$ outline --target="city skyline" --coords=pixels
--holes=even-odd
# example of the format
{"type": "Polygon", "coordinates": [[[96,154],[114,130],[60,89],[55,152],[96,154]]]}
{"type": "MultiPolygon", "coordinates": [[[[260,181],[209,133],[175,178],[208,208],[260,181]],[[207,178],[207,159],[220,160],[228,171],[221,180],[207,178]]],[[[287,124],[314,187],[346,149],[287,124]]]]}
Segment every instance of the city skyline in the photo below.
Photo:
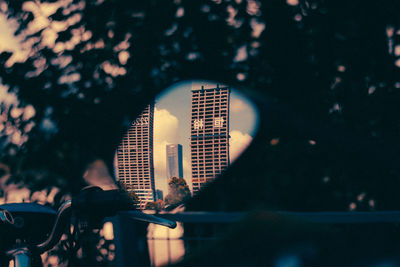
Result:
{"type": "MultiPolygon", "coordinates": [[[[216,83],[204,81],[186,81],[172,85],[156,98],[154,130],[155,172],[155,177],[156,187],[168,193],[168,189],[164,182],[166,169],[165,148],[167,144],[178,143],[182,145],[183,169],[183,176],[192,192],[192,180],[190,156],[190,144],[189,140],[190,136],[191,106],[191,90],[204,86],[205,89],[216,87],[216,83]]],[[[244,96],[233,88],[230,95],[230,110],[229,125],[230,130],[229,134],[231,137],[229,141],[230,145],[229,152],[230,163],[234,161],[251,141],[256,131],[258,120],[257,113],[251,102],[244,96]]]]}
{"type": "MultiPolygon", "coordinates": [[[[162,94],[156,98],[153,108],[153,140],[151,149],[153,154],[152,164],[154,165],[152,182],[154,181],[153,195],[155,195],[157,190],[162,190],[167,196],[168,192],[168,183],[166,178],[168,171],[168,165],[167,146],[173,144],[177,144],[181,145],[181,151],[182,173],[177,176],[182,176],[186,181],[192,193],[193,192],[192,179],[192,174],[190,152],[191,124],[191,99],[192,89],[200,88],[209,89],[217,86],[217,83],[191,82],[180,83],[170,88],[166,89],[167,93],[162,94]]],[[[224,168],[238,156],[252,140],[257,124],[257,113],[248,101],[232,88],[230,95],[230,99],[226,107],[233,116],[227,116],[219,119],[219,123],[225,124],[230,126],[226,129],[226,136],[232,137],[225,142],[230,144],[226,146],[226,166],[224,168]]],[[[224,170],[218,164],[218,168],[213,170],[213,174],[207,179],[215,178],[213,176],[218,174],[224,170]]],[[[136,121],[142,122],[143,118],[139,117],[136,121]]],[[[117,167],[117,177],[119,171],[117,167]]]]}

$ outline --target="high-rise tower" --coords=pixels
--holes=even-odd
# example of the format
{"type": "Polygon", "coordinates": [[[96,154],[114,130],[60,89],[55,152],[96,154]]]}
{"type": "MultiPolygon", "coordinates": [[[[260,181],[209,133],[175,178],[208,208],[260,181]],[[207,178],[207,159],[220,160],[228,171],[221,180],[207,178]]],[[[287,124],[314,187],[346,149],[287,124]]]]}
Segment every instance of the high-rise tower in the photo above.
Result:
{"type": "Polygon", "coordinates": [[[140,200],[140,208],[144,208],[147,202],[155,201],[155,186],[154,177],[153,154],[153,132],[154,110],[154,104],[151,104],[146,107],[142,113],[132,124],[117,150],[117,171],[116,175],[119,181],[126,187],[128,191],[134,191],[140,200]]]}
{"type": "Polygon", "coordinates": [[[182,150],[182,145],[178,144],[170,144],[166,145],[167,173],[167,179],[169,179],[175,177],[179,178],[183,178],[183,171],[182,150]]]}
{"type": "Polygon", "coordinates": [[[218,84],[216,88],[208,89],[201,88],[192,90],[191,109],[191,135],[190,139],[193,194],[199,191],[204,184],[212,180],[229,166],[229,106],[230,88],[226,87],[219,87],[218,84]]]}

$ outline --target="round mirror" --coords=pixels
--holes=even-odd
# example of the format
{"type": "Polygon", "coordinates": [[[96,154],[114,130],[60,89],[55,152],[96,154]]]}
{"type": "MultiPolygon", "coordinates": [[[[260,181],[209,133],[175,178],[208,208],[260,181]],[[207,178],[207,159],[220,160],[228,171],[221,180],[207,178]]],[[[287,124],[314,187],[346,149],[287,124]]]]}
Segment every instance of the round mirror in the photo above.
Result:
{"type": "Polygon", "coordinates": [[[258,114],[255,107],[250,100],[238,91],[226,85],[207,81],[189,81],[176,84],[168,88],[151,103],[147,105],[143,111],[131,125],[118,148],[115,155],[115,175],[121,186],[135,197],[141,209],[149,209],[160,210],[177,206],[201,190],[205,186],[219,176],[242,153],[252,140],[256,132],[258,120],[258,114]]]}

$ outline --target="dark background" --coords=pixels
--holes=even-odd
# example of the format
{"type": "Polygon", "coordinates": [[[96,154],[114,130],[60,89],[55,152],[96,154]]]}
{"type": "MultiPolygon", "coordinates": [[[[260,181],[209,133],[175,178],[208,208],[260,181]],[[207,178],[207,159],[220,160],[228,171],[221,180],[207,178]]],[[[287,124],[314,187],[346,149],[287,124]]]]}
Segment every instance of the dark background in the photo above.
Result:
{"type": "MultiPolygon", "coordinates": [[[[56,43],[67,44],[77,30],[91,31],[91,38],[57,51],[43,44],[43,30],[28,34],[25,29],[35,17],[34,13],[22,10],[24,1],[8,1],[7,16],[19,23],[18,34],[33,43],[31,55],[23,62],[8,67],[4,64],[11,55],[7,52],[2,52],[0,74],[2,83],[18,96],[20,106],[33,105],[37,113],[32,119],[36,126],[28,133],[29,140],[21,146],[12,145],[3,128],[0,157],[11,169],[14,179],[23,180],[31,186],[45,187],[54,183],[68,192],[78,192],[83,170],[92,159],[101,158],[110,163],[124,128],[149,100],[162,90],[175,82],[193,78],[220,81],[241,88],[251,89],[260,107],[262,119],[259,136],[253,149],[233,166],[235,170],[216,186],[218,193],[208,193],[219,201],[211,200],[201,208],[241,210],[257,206],[296,210],[348,210],[350,203],[355,203],[357,210],[392,209],[397,207],[399,130],[398,103],[400,85],[397,75],[395,48],[399,38],[398,1],[346,1],[210,1],[115,1],[74,1],[60,8],[50,17],[51,23],[64,22],[78,15],[81,19],[59,32],[56,43]],[[119,51],[115,47],[126,39],[130,45],[120,50],[129,52],[130,56],[125,66],[118,61],[119,51]],[[121,75],[110,74],[101,67],[104,62],[125,68],[126,73],[121,75]],[[241,61],[235,60],[238,48],[245,46],[247,56],[241,61]],[[264,24],[264,29],[259,37],[253,34],[253,24],[264,24]],[[78,79],[60,82],[60,77],[79,73],[78,79]],[[42,127],[45,118],[53,122],[53,128],[42,127]],[[229,9],[235,10],[236,15],[230,19],[229,9]],[[272,138],[280,141],[275,145],[271,145],[272,138]],[[97,47],[92,44],[100,42],[105,44],[97,47]],[[40,65],[37,60],[44,60],[45,64],[40,65]]],[[[9,116],[13,107],[3,103],[1,109],[9,124],[14,124],[24,132],[25,120],[9,116]]]]}
{"type": "MultiPolygon", "coordinates": [[[[28,134],[29,139],[21,146],[13,145],[2,129],[0,159],[10,170],[12,183],[21,181],[33,191],[54,186],[61,188],[60,194],[75,193],[83,186],[82,177],[86,165],[95,159],[103,159],[111,166],[115,148],[128,124],[156,94],[176,82],[189,79],[207,79],[229,84],[248,93],[259,107],[261,118],[259,133],[249,150],[219,179],[187,204],[189,210],[215,210],[236,211],[266,209],[305,211],[391,210],[399,208],[400,88],[398,58],[400,1],[303,1],[196,1],[186,0],[164,1],[74,1],[51,15],[52,22],[65,21],[78,13],[80,20],[59,33],[56,42],[65,43],[70,41],[76,28],[91,32],[91,38],[57,52],[43,45],[43,30],[23,37],[33,42],[32,53],[26,61],[6,67],[5,63],[12,54],[4,51],[0,57],[0,81],[18,96],[20,106],[33,105],[37,114],[31,119],[36,125],[28,134]],[[126,39],[130,45],[121,49],[131,54],[126,64],[119,62],[116,46],[126,39]],[[124,68],[127,73],[120,75],[109,73],[102,68],[104,62],[124,68]],[[248,55],[243,61],[235,60],[238,49],[244,46],[248,55]],[[61,84],[60,77],[77,73],[79,78],[61,84]],[[253,35],[254,24],[262,24],[266,27],[259,36],[253,35]],[[46,118],[55,126],[50,130],[41,126],[46,118]],[[55,61],[70,56],[65,66],[55,61]],[[236,14],[231,20],[229,10],[234,9],[236,14]],[[45,65],[37,64],[44,58],[45,65]]],[[[22,10],[23,1],[8,1],[7,16],[20,24],[17,34],[23,34],[27,26],[35,17],[33,13],[22,10]]],[[[3,103],[0,108],[9,125],[15,125],[23,131],[27,122],[9,115],[13,107],[3,103]]]]}

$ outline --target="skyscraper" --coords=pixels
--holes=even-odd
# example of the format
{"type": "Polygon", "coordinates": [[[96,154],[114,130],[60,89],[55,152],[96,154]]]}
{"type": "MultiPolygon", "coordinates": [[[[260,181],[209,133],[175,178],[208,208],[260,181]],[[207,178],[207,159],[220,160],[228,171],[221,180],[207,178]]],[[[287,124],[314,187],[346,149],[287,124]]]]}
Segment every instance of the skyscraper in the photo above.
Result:
{"type": "Polygon", "coordinates": [[[140,208],[144,208],[147,202],[155,201],[155,184],[154,177],[153,154],[153,131],[154,109],[154,104],[151,104],[146,107],[142,113],[132,124],[117,150],[117,171],[116,175],[120,183],[124,184],[128,191],[130,190],[134,191],[140,200],[140,208]]]}
{"type": "Polygon", "coordinates": [[[230,88],[226,87],[219,87],[218,84],[216,88],[208,89],[201,88],[192,90],[191,109],[191,138],[190,136],[193,195],[199,191],[204,184],[212,180],[225,169],[229,166],[229,106],[230,88]]]}
{"type": "Polygon", "coordinates": [[[168,144],[167,146],[166,144],[167,174],[167,179],[169,179],[173,177],[182,178],[183,178],[183,171],[182,150],[182,145],[178,144],[168,144]]]}
{"type": "Polygon", "coordinates": [[[156,192],[156,200],[163,200],[164,199],[163,192],[162,190],[157,189],[156,192]]]}

